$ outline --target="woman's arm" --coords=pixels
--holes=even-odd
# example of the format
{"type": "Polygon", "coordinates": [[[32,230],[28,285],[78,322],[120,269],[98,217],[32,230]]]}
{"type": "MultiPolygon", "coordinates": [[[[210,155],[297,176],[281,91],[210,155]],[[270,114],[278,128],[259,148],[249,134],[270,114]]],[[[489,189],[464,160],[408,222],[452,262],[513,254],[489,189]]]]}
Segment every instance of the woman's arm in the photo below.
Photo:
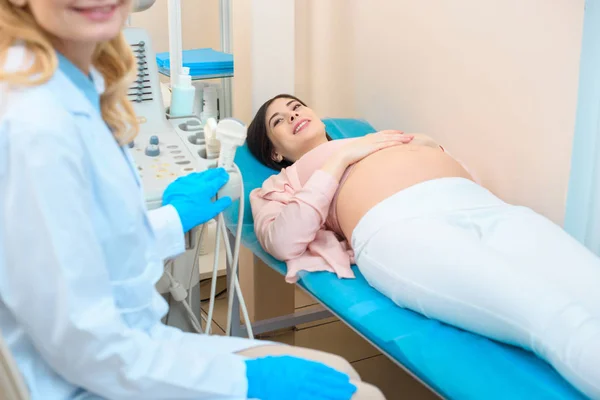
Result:
{"type": "MultiPolygon", "coordinates": [[[[295,169],[291,168],[266,181],[261,189],[255,189],[250,196],[256,234],[263,248],[275,258],[284,261],[296,258],[303,254],[325,222],[331,202],[339,185],[339,178],[324,170],[316,170],[303,187],[294,192],[286,174],[296,174],[295,169]]],[[[342,167],[335,167],[336,172],[342,167]]]]}

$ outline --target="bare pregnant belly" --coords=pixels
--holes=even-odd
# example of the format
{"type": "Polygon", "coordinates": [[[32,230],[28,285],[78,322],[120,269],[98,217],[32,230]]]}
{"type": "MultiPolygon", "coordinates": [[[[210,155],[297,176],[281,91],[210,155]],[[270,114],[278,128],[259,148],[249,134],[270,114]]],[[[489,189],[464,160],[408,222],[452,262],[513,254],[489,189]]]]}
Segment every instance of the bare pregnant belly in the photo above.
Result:
{"type": "Polygon", "coordinates": [[[339,225],[346,238],[350,240],[354,229],[362,217],[374,206],[387,198],[404,189],[421,182],[446,177],[463,177],[469,179],[473,179],[459,163],[440,149],[420,145],[406,144],[378,151],[358,162],[350,172],[339,190],[336,206],[339,225]]]}

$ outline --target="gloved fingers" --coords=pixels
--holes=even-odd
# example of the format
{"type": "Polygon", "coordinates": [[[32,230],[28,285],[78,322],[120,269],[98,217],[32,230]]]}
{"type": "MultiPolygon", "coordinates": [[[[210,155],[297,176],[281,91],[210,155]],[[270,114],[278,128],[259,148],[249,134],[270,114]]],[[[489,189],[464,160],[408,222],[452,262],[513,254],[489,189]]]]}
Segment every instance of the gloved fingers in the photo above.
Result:
{"type": "Polygon", "coordinates": [[[168,188],[165,192],[169,198],[173,199],[178,197],[185,198],[195,197],[210,198],[214,197],[221,188],[226,184],[229,179],[229,174],[219,174],[207,177],[202,175],[202,173],[197,173],[194,175],[188,175],[186,181],[180,182],[177,186],[173,182],[174,187],[168,188]]]}
{"type": "Polygon", "coordinates": [[[221,198],[210,204],[208,212],[207,212],[201,217],[199,221],[197,221],[197,225],[203,224],[210,220],[214,218],[232,204],[232,199],[228,196],[221,198]]]}
{"type": "Polygon", "coordinates": [[[350,399],[357,389],[355,385],[350,382],[350,377],[346,374],[328,367],[329,371],[315,371],[306,377],[305,385],[316,392],[322,395],[329,396],[330,399],[350,399]]]}
{"type": "Polygon", "coordinates": [[[325,384],[332,387],[342,387],[346,385],[350,380],[349,376],[345,374],[341,373],[331,374],[333,373],[314,373],[307,376],[308,379],[313,383],[317,385],[321,384],[325,384]]]}
{"type": "Polygon", "coordinates": [[[314,361],[305,359],[301,359],[305,361],[307,367],[310,366],[310,372],[311,376],[318,377],[323,377],[329,379],[336,378],[350,380],[348,375],[333,368],[328,365],[318,361],[314,361]]]}
{"type": "Polygon", "coordinates": [[[163,195],[163,197],[168,197],[173,198],[179,195],[184,196],[194,193],[209,191],[209,197],[214,196],[219,189],[229,180],[229,174],[222,168],[217,168],[199,172],[195,172],[178,178],[168,186],[163,195]]]}
{"type": "Polygon", "coordinates": [[[230,196],[226,196],[220,198],[214,202],[213,203],[213,210],[215,213],[215,215],[217,215],[223,211],[232,204],[232,200],[230,196]]]}
{"type": "MultiPolygon", "coordinates": [[[[306,391],[303,392],[296,397],[295,396],[295,400],[339,400],[336,398],[337,399],[332,399],[331,397],[324,395],[320,393],[313,393],[306,391]]],[[[350,400],[350,398],[346,399],[343,400],[350,400]]]]}
{"type": "Polygon", "coordinates": [[[183,188],[187,187],[191,185],[198,186],[202,186],[208,182],[216,179],[221,180],[228,180],[229,176],[227,172],[222,168],[216,168],[214,169],[210,169],[200,172],[193,172],[187,175],[177,178],[171,185],[172,187],[177,188],[183,188]]]}
{"type": "Polygon", "coordinates": [[[325,385],[314,386],[306,383],[305,386],[299,390],[302,394],[301,398],[311,399],[334,400],[350,400],[357,390],[357,386],[349,382],[342,387],[332,387],[325,385]]]}
{"type": "Polygon", "coordinates": [[[206,192],[210,197],[214,197],[221,188],[226,184],[229,179],[228,175],[224,176],[218,176],[206,182],[203,182],[203,185],[205,185],[204,189],[206,192]]]}
{"type": "Polygon", "coordinates": [[[351,400],[356,390],[350,392],[338,393],[334,395],[327,394],[321,393],[308,394],[306,397],[302,397],[302,399],[311,400],[319,399],[320,400],[351,400]]]}
{"type": "Polygon", "coordinates": [[[297,369],[304,371],[303,375],[307,377],[319,379],[323,378],[330,380],[349,381],[349,377],[348,375],[333,368],[321,362],[307,359],[300,357],[290,356],[284,355],[286,356],[269,356],[267,357],[282,363],[293,363],[297,369]]]}
{"type": "Polygon", "coordinates": [[[196,175],[200,178],[204,180],[211,180],[216,179],[227,178],[227,180],[229,176],[227,172],[224,168],[220,167],[218,168],[214,168],[208,169],[202,172],[194,174],[196,175]]]}
{"type": "Polygon", "coordinates": [[[339,390],[334,392],[329,389],[324,388],[321,390],[316,390],[314,391],[310,390],[306,390],[302,393],[306,395],[304,395],[299,398],[310,400],[318,399],[327,400],[351,400],[356,392],[356,386],[352,385],[351,389],[339,390]]]}
{"type": "Polygon", "coordinates": [[[330,389],[332,394],[338,391],[344,392],[351,389],[355,386],[350,383],[350,379],[346,374],[338,375],[326,375],[321,374],[317,375],[311,375],[307,380],[306,385],[316,389],[325,388],[330,389]]]}
{"type": "Polygon", "coordinates": [[[163,194],[163,202],[169,202],[173,200],[181,199],[184,200],[188,199],[189,195],[186,191],[177,191],[171,190],[167,188],[163,194]]]}
{"type": "Polygon", "coordinates": [[[196,185],[204,185],[210,182],[215,181],[225,181],[225,182],[229,179],[229,175],[222,167],[217,169],[210,169],[202,172],[198,172],[192,173],[180,179],[186,179],[188,184],[190,183],[196,185]]]}

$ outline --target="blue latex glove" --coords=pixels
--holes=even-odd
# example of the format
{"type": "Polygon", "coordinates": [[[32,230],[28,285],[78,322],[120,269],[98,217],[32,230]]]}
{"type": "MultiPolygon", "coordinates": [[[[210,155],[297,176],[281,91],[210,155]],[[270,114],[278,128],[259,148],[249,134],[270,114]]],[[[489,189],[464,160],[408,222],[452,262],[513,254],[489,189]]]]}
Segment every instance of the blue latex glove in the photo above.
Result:
{"type": "Polygon", "coordinates": [[[186,176],[178,178],[167,187],[163,194],[163,205],[172,205],[178,212],[185,233],[195,227],[208,221],[216,216],[232,203],[231,197],[225,197],[219,198],[216,202],[212,200],[229,179],[228,173],[222,168],[216,168],[214,169],[209,169],[200,173],[192,173],[186,176]]]}
{"type": "Polygon", "coordinates": [[[347,375],[320,363],[290,356],[268,356],[268,357],[246,360],[248,385],[248,392],[247,397],[251,399],[270,400],[349,400],[358,389],[351,383],[347,375]]]}

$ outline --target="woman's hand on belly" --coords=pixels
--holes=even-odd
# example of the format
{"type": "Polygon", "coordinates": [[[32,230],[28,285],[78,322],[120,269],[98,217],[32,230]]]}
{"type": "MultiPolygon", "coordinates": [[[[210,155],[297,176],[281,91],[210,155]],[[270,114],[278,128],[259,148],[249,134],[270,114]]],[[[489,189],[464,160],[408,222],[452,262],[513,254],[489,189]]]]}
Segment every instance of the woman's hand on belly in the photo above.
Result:
{"type": "Polygon", "coordinates": [[[404,134],[404,132],[395,130],[387,130],[367,135],[346,145],[328,159],[321,169],[331,174],[339,180],[343,174],[347,167],[382,149],[409,143],[413,140],[413,136],[404,134]]]}

